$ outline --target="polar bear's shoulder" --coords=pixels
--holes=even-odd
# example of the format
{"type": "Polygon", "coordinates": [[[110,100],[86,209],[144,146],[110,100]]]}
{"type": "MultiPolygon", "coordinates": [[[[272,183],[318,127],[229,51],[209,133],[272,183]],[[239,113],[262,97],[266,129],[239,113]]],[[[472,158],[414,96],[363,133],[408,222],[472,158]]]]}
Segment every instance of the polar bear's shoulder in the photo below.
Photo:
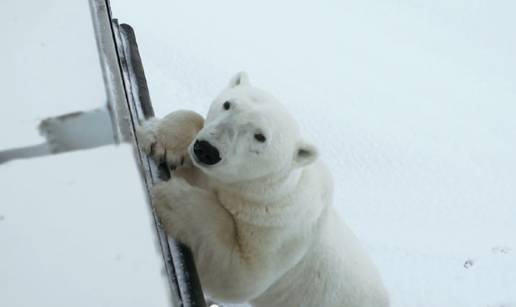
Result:
{"type": "Polygon", "coordinates": [[[305,167],[303,171],[302,179],[298,188],[299,192],[304,191],[304,193],[312,194],[315,193],[321,193],[325,196],[323,200],[327,205],[331,204],[333,193],[333,188],[334,184],[332,175],[329,169],[325,163],[322,160],[318,159],[315,162],[305,167]]]}

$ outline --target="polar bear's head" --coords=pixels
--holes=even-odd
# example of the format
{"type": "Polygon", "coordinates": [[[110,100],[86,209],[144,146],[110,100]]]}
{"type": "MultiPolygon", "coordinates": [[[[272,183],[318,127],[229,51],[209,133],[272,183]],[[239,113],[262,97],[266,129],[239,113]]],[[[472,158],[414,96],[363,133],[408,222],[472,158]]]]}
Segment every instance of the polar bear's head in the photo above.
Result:
{"type": "Polygon", "coordinates": [[[229,86],[215,99],[210,108],[203,128],[198,134],[189,149],[195,165],[202,169],[205,173],[222,181],[233,182],[256,179],[275,174],[283,174],[293,169],[302,167],[309,164],[317,158],[317,152],[315,147],[303,141],[297,123],[278,101],[271,95],[250,85],[248,76],[244,73],[239,73],[230,82],[229,86]]]}

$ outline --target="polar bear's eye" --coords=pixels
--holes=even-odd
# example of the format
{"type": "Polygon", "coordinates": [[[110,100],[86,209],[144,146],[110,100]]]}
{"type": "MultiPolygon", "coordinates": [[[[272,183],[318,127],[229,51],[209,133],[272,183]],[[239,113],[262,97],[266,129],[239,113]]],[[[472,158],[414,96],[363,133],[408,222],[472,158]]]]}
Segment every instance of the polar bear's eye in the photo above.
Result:
{"type": "Polygon", "coordinates": [[[254,137],[257,141],[262,143],[266,141],[266,140],[265,136],[261,133],[256,133],[254,136],[254,137]]]}
{"type": "Polygon", "coordinates": [[[223,106],[224,110],[229,110],[231,106],[231,105],[229,101],[225,101],[227,102],[224,102],[223,106]]]}

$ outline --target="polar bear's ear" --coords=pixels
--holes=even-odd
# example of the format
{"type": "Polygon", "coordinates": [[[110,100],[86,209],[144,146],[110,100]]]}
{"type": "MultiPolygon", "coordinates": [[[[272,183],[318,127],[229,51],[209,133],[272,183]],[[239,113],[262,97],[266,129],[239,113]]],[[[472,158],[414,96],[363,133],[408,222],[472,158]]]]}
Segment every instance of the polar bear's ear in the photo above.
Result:
{"type": "Polygon", "coordinates": [[[317,159],[318,155],[318,153],[317,149],[314,145],[302,142],[303,143],[298,144],[295,154],[294,160],[294,164],[299,167],[301,167],[309,164],[313,162],[317,159]]]}
{"type": "Polygon", "coordinates": [[[227,88],[232,88],[241,85],[249,85],[250,83],[249,77],[248,76],[246,72],[242,71],[238,73],[230,80],[230,82],[227,88]]]}

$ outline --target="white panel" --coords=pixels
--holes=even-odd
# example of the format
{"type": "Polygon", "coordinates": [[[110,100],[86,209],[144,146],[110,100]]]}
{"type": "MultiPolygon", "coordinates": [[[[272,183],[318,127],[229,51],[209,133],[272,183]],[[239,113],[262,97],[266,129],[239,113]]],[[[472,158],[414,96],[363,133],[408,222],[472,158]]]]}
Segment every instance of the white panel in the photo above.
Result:
{"type": "Polygon", "coordinates": [[[1,0],[0,5],[0,26],[2,33],[0,64],[1,119],[0,124],[0,150],[36,144],[44,141],[36,129],[40,120],[49,117],[77,111],[93,109],[106,104],[105,93],[102,79],[88,1],[84,0],[55,0],[43,1],[31,0],[27,1],[9,0],[1,0]]]}
{"type": "Polygon", "coordinates": [[[0,166],[0,306],[32,307],[37,306],[74,306],[78,307],[105,306],[167,306],[169,298],[166,278],[162,272],[162,258],[159,252],[150,213],[133,159],[132,150],[129,146],[114,147],[110,146],[96,149],[27,160],[14,161],[0,166]]]}

